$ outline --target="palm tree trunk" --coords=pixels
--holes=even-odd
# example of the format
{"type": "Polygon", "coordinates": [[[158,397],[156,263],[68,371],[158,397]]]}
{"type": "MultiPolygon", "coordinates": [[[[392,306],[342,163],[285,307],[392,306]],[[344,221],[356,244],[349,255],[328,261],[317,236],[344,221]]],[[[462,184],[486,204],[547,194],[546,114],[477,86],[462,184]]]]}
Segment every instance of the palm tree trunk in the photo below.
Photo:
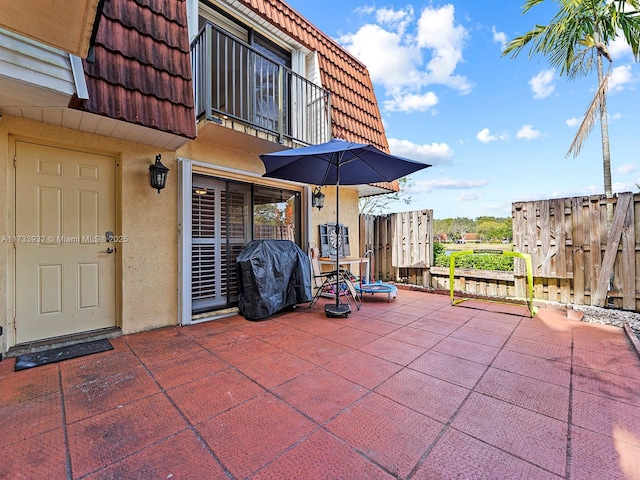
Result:
{"type": "MultiPolygon", "coordinates": [[[[610,228],[613,220],[613,203],[609,200],[613,198],[612,190],[611,167],[610,146],[608,130],[608,119],[606,103],[606,94],[601,102],[600,117],[602,148],[603,170],[605,196],[607,200],[606,211],[607,209],[607,232],[610,228]]],[[[598,84],[600,85],[603,80],[603,73],[602,56],[599,52],[597,55],[597,62],[598,84]]]]}

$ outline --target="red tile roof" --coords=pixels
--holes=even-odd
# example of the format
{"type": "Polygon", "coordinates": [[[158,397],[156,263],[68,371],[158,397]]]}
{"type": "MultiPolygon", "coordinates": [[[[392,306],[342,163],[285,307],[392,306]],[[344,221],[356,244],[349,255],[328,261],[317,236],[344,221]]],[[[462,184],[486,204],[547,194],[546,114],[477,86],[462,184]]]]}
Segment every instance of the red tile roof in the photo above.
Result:
{"type": "Polygon", "coordinates": [[[78,107],[83,110],[189,138],[196,138],[196,129],[191,74],[189,37],[187,25],[186,5],[184,0],[106,0],[96,36],[93,61],[83,61],[90,99],[78,107]]]}

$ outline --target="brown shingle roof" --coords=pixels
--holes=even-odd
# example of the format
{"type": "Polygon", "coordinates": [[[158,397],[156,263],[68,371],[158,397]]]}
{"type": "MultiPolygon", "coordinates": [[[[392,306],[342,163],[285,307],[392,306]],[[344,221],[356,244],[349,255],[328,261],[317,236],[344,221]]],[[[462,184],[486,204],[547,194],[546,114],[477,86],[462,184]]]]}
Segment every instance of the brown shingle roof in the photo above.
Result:
{"type": "Polygon", "coordinates": [[[319,64],[323,87],[332,92],[332,136],[356,142],[372,144],[388,153],[389,149],[370,76],[366,67],[348,52],[284,2],[280,0],[238,0],[243,4],[302,44],[310,49],[318,52],[319,64]]]}
{"type": "Polygon", "coordinates": [[[106,0],[97,33],[94,51],[94,61],[83,61],[89,94],[89,100],[79,107],[83,110],[189,138],[195,138],[196,132],[186,8],[184,0],[106,0]]]}

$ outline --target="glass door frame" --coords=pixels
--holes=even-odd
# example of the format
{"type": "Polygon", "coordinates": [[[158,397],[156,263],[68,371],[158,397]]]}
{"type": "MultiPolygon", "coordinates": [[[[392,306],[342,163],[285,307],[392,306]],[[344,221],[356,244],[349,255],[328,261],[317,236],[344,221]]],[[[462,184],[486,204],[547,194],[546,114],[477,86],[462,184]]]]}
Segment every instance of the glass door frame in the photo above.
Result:
{"type": "MultiPolygon", "coordinates": [[[[178,243],[179,250],[178,281],[178,324],[187,325],[218,318],[225,315],[224,311],[220,312],[213,312],[208,316],[199,316],[195,319],[192,310],[192,288],[191,284],[192,274],[192,211],[191,197],[193,186],[193,174],[201,174],[222,180],[274,188],[281,188],[300,192],[299,199],[299,235],[300,247],[306,251],[303,246],[307,245],[312,236],[310,221],[312,211],[311,202],[311,187],[295,182],[282,181],[277,183],[260,181],[265,179],[258,175],[187,159],[178,157],[177,161],[178,165],[178,243]],[[196,166],[197,172],[192,168],[196,166]],[[225,176],[226,171],[229,175],[225,176]]],[[[227,315],[236,314],[237,310],[233,309],[227,315]]]]}

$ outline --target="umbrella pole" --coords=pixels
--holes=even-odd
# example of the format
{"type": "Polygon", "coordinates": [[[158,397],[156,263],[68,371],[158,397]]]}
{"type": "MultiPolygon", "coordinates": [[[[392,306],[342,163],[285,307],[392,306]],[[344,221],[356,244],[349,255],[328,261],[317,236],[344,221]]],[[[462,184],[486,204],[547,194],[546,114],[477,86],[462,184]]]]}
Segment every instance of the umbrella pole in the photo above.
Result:
{"type": "Polygon", "coordinates": [[[327,317],[347,317],[351,312],[351,307],[347,304],[341,304],[339,299],[340,293],[340,278],[339,255],[339,247],[341,243],[341,228],[339,228],[339,195],[340,173],[340,164],[342,159],[340,157],[336,163],[336,238],[337,242],[336,249],[336,272],[335,276],[336,280],[335,297],[335,306],[325,305],[325,313],[327,317]]]}

